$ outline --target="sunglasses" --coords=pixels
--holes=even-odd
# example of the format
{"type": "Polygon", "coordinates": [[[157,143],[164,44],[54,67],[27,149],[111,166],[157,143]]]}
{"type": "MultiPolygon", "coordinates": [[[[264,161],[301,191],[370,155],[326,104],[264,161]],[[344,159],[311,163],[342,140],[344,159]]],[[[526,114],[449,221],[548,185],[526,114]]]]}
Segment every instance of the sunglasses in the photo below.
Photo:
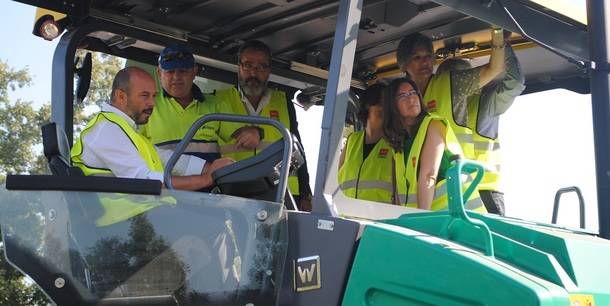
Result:
{"type": "Polygon", "coordinates": [[[160,62],[165,62],[177,60],[181,60],[190,59],[192,54],[179,51],[180,52],[172,52],[165,54],[160,57],[160,62]]]}
{"type": "Polygon", "coordinates": [[[404,101],[408,99],[409,97],[414,96],[419,96],[417,91],[413,90],[411,90],[400,94],[395,97],[395,101],[399,102],[400,101],[404,101]]]}

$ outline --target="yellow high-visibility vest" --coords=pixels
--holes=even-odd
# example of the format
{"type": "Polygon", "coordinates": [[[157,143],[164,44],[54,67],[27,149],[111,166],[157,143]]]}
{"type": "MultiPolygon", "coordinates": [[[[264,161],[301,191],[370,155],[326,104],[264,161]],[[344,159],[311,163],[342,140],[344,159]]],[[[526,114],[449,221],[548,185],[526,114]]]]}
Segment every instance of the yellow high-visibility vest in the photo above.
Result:
{"type": "MultiPolygon", "coordinates": [[[[437,120],[443,123],[447,128],[445,136],[445,154],[452,156],[457,154],[463,156],[463,153],[454,133],[452,131],[446,120],[433,115],[427,115],[422,122],[413,141],[410,152],[397,152],[395,155],[397,173],[403,173],[406,179],[407,185],[407,197],[406,206],[417,208],[418,173],[422,150],[426,137],[429,125],[432,120],[437,120]],[[407,156],[406,164],[404,157],[407,156]]],[[[435,186],[434,196],[431,207],[431,211],[443,210],[448,208],[448,197],[446,183],[446,179],[438,180],[435,186]]],[[[487,212],[479,196],[477,189],[468,200],[465,206],[466,209],[482,212],[487,212]]],[[[465,180],[466,181],[462,186],[464,191],[468,188],[471,177],[468,175],[465,180]]],[[[440,172],[447,171],[441,167],[440,172]]]]}
{"type": "Polygon", "coordinates": [[[120,127],[135,146],[138,152],[150,170],[157,172],[163,172],[163,165],[156,150],[150,141],[135,131],[124,118],[111,112],[100,112],[86,125],[71,151],[71,157],[73,164],[81,169],[85,175],[112,175],[111,169],[103,169],[90,167],[84,163],[82,158],[83,148],[82,140],[84,136],[88,134],[95,125],[104,120],[106,120],[116,124],[120,127]]]}
{"type": "MultiPolygon", "coordinates": [[[[163,172],[163,165],[152,143],[146,138],[135,131],[124,118],[111,112],[100,112],[86,125],[71,151],[71,158],[74,165],[79,167],[85,175],[112,175],[111,170],[91,167],[87,166],[82,160],[83,146],[82,140],[84,136],[88,134],[95,125],[105,120],[115,123],[120,127],[135,146],[138,152],[146,164],[150,171],[163,172]]],[[[145,212],[153,208],[163,204],[175,204],[175,199],[170,197],[166,197],[156,200],[151,196],[144,196],[143,201],[134,202],[126,199],[120,195],[105,194],[99,198],[105,213],[95,221],[97,226],[107,226],[127,219],[145,212]]]]}
{"type": "Polygon", "coordinates": [[[343,164],[339,169],[338,178],[340,187],[347,197],[386,203],[393,203],[394,191],[394,185],[396,181],[396,189],[401,203],[406,202],[406,184],[404,176],[392,178],[393,170],[393,161],[394,151],[388,143],[383,138],[378,141],[366,158],[363,158],[363,150],[365,142],[365,131],[359,131],[353,133],[348,136],[345,149],[345,159],[343,164]]]}
{"type": "Polygon", "coordinates": [[[459,123],[455,120],[453,109],[453,104],[451,88],[451,76],[449,71],[444,73],[433,75],[430,80],[425,91],[424,100],[423,102],[429,113],[434,114],[442,118],[446,119],[454,133],[461,147],[465,157],[469,159],[474,159],[474,152],[472,134],[471,129],[467,126],[467,122],[459,123]]]}
{"type": "MultiPolygon", "coordinates": [[[[216,113],[216,99],[212,96],[206,96],[201,100],[194,100],[184,109],[175,98],[159,93],[156,97],[156,101],[154,110],[147,123],[140,126],[139,132],[147,138],[155,145],[163,149],[174,150],[177,145],[183,138],[194,122],[204,115],[216,113]]],[[[210,122],[198,130],[183,153],[209,160],[213,160],[220,156],[218,147],[216,131],[218,127],[218,122],[210,122]]]]}
{"type": "Polygon", "coordinates": [[[468,104],[468,126],[471,128],[473,136],[474,159],[485,166],[485,172],[481,182],[478,186],[478,190],[498,190],[498,185],[500,173],[500,165],[501,161],[500,150],[500,144],[498,138],[493,139],[479,134],[477,130],[477,121],[479,109],[480,95],[479,94],[469,97],[468,104]]]}
{"type": "MultiPolygon", "coordinates": [[[[282,134],[275,127],[267,125],[258,126],[263,129],[263,136],[258,147],[253,150],[247,150],[236,146],[236,139],[231,136],[240,128],[248,125],[243,123],[229,122],[220,122],[218,130],[218,143],[221,155],[224,157],[230,157],[237,161],[252,157],[259,153],[266,147],[282,138],[282,134]]],[[[271,89],[268,89],[271,96],[268,104],[260,112],[260,116],[277,120],[290,130],[291,124],[288,112],[286,96],[284,92],[271,89]]],[[[234,87],[227,89],[215,91],[215,96],[219,104],[218,108],[219,112],[240,115],[249,115],[247,110],[241,99],[238,89],[234,87]]],[[[297,175],[289,176],[288,184],[291,194],[295,196],[299,196],[299,184],[297,175]]]]}

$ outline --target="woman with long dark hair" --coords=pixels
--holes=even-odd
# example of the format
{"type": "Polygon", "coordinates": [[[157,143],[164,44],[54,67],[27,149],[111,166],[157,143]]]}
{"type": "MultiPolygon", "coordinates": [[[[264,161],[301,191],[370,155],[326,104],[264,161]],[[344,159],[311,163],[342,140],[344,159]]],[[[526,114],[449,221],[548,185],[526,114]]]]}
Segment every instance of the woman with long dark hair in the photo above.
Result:
{"type": "Polygon", "coordinates": [[[383,137],[383,99],[385,84],[377,83],[367,89],[361,97],[360,102],[358,117],[366,125],[364,130],[355,132],[349,135],[344,148],[341,154],[338,177],[340,186],[344,193],[349,197],[379,202],[400,204],[400,198],[406,199],[406,189],[397,190],[394,173],[393,157],[394,153],[391,147],[383,137]]]}
{"type": "MultiPolygon", "coordinates": [[[[429,114],[423,105],[421,95],[414,81],[408,78],[395,79],[387,88],[384,109],[384,135],[392,147],[396,151],[395,158],[396,176],[403,175],[406,180],[407,188],[407,196],[406,205],[428,210],[441,210],[447,207],[447,191],[444,174],[450,166],[450,157],[457,154],[463,155],[459,144],[453,132],[445,119],[429,114]]],[[[476,191],[466,204],[466,208],[486,212],[476,191]]]]}

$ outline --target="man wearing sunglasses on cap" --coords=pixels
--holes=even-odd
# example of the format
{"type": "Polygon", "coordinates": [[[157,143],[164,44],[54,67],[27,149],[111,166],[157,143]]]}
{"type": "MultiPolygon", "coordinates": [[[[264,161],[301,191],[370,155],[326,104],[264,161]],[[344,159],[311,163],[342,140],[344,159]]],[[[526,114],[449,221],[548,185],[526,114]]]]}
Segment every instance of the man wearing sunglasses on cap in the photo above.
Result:
{"type": "MultiPolygon", "coordinates": [[[[253,40],[243,43],[238,52],[238,86],[223,90],[216,91],[215,95],[222,107],[222,112],[240,115],[261,116],[277,120],[284,124],[290,131],[300,139],[297,126],[296,113],[293,105],[284,92],[267,87],[271,69],[271,49],[262,42],[253,40]]],[[[223,157],[230,157],[238,161],[251,157],[262,151],[265,147],[282,138],[280,132],[273,127],[265,125],[255,126],[239,123],[221,122],[218,132],[218,143],[223,157]]],[[[311,211],[311,190],[309,184],[309,178],[306,163],[298,169],[298,174],[289,176],[289,188],[300,210],[311,211]]]]}
{"type": "MultiPolygon", "coordinates": [[[[217,112],[213,99],[206,99],[201,90],[193,82],[199,70],[193,55],[186,47],[179,45],[170,45],[162,50],[159,56],[157,71],[160,81],[159,92],[156,97],[155,109],[148,122],[140,128],[140,133],[146,137],[159,148],[173,150],[182,139],[188,130],[197,119],[204,115],[217,112]]],[[[193,155],[204,159],[208,161],[212,161],[220,157],[216,140],[215,123],[210,123],[197,132],[186,149],[185,154],[193,155]]]]}

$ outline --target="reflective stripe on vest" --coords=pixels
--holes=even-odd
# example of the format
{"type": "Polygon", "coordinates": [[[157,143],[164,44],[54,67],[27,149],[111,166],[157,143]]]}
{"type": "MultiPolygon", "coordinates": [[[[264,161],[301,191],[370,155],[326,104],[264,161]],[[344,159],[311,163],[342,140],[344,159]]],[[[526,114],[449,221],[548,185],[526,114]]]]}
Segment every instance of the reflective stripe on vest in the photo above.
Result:
{"type": "Polygon", "coordinates": [[[471,127],[473,135],[473,143],[474,155],[473,159],[481,163],[485,168],[485,173],[482,180],[478,186],[479,190],[499,190],[500,165],[501,161],[499,140],[486,137],[478,133],[477,129],[478,111],[479,111],[480,95],[477,94],[470,97],[468,103],[469,128],[471,127]]]}
{"type": "MultiPolygon", "coordinates": [[[[177,144],[181,141],[194,122],[203,116],[208,114],[217,113],[217,99],[212,96],[205,96],[205,101],[193,100],[185,109],[172,97],[167,97],[159,93],[156,97],[156,102],[154,110],[147,123],[139,127],[139,132],[146,137],[154,144],[163,149],[174,149],[177,144]]],[[[217,140],[216,132],[219,124],[218,122],[210,122],[197,131],[188,147],[186,148],[185,153],[192,155],[211,161],[220,156],[217,140]]]]}
{"type": "Polygon", "coordinates": [[[471,129],[467,126],[467,122],[462,123],[465,125],[459,125],[454,118],[453,109],[453,105],[451,87],[451,77],[450,72],[445,72],[445,73],[433,75],[430,79],[425,91],[424,100],[424,104],[430,113],[446,119],[457,138],[465,157],[470,159],[474,159],[474,153],[472,133],[471,129]]]}
{"type": "MultiPolygon", "coordinates": [[[[212,150],[217,150],[218,146],[217,143],[213,143],[203,142],[202,143],[196,142],[192,142],[187,145],[185,152],[200,152],[204,151],[208,152],[212,150]]],[[[177,147],[178,143],[166,143],[162,144],[158,144],[157,147],[164,149],[170,150],[174,150],[177,147]]]]}
{"type": "Polygon", "coordinates": [[[111,169],[102,169],[89,166],[84,163],[82,157],[83,149],[83,145],[82,141],[84,136],[88,134],[95,125],[104,120],[117,124],[131,141],[146,164],[150,171],[163,172],[163,165],[152,143],[146,138],[135,131],[124,118],[111,112],[100,112],[86,125],[71,151],[71,156],[73,164],[81,169],[85,175],[112,175],[111,169]]]}
{"type": "MultiPolygon", "coordinates": [[[[447,127],[445,137],[445,149],[451,155],[459,154],[464,155],[454,133],[448,125],[446,120],[433,115],[427,115],[423,120],[414,139],[410,152],[406,152],[396,153],[396,161],[397,173],[402,173],[406,178],[408,188],[406,206],[418,208],[417,202],[418,174],[419,165],[421,158],[421,154],[431,120],[437,120],[443,123],[447,127]],[[404,155],[408,154],[407,164],[405,164],[404,155]]],[[[432,211],[448,209],[448,198],[446,185],[446,179],[436,182],[431,208],[432,211]]],[[[477,191],[475,191],[466,204],[467,209],[483,212],[486,212],[482,202],[477,191]]],[[[463,190],[467,189],[472,179],[469,175],[464,175],[463,184],[463,190]]],[[[446,171],[446,169],[440,169],[440,171],[446,171]]]]}
{"type": "MultiPolygon", "coordinates": [[[[367,157],[363,160],[363,151],[365,143],[365,131],[355,132],[348,136],[345,148],[345,160],[338,173],[338,179],[340,187],[346,196],[354,198],[386,203],[393,203],[393,194],[394,190],[392,174],[392,160],[394,155],[394,151],[386,141],[382,138],[375,145],[367,157]]],[[[406,199],[406,183],[402,180],[403,183],[396,183],[404,188],[398,188],[397,191],[401,199],[406,199]]]]}
{"type": "Polygon", "coordinates": [[[342,183],[340,185],[343,190],[346,190],[352,188],[358,188],[360,192],[358,194],[362,194],[363,189],[383,189],[381,190],[392,192],[393,187],[391,182],[374,181],[362,180],[350,180],[342,183]]]}
{"type": "MultiPolygon", "coordinates": [[[[220,122],[218,130],[218,143],[220,152],[223,157],[230,157],[237,161],[243,160],[259,153],[266,147],[282,138],[282,134],[275,127],[267,125],[260,125],[264,132],[264,136],[259,145],[255,150],[247,150],[236,146],[236,139],[231,136],[240,128],[249,125],[244,123],[224,122],[220,122]]],[[[266,118],[276,119],[282,123],[289,130],[291,125],[287,107],[287,100],[284,92],[268,89],[270,95],[271,95],[269,103],[262,109],[259,115],[266,118]]],[[[218,105],[218,111],[224,113],[240,115],[249,115],[241,99],[239,92],[234,86],[230,88],[216,91],[215,95],[218,105]]],[[[299,184],[297,175],[290,175],[288,181],[288,186],[292,195],[299,196],[299,184]]]]}

